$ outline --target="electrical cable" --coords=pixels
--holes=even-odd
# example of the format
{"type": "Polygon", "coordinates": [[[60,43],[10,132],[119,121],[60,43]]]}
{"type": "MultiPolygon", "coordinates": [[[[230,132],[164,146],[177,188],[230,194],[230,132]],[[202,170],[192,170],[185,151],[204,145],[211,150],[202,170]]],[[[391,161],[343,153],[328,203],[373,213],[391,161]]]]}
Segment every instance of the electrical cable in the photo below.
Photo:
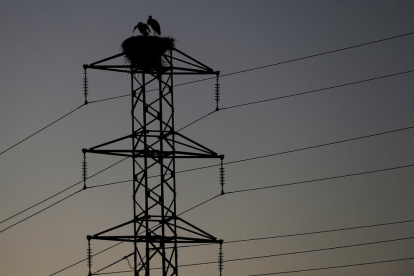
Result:
{"type": "MultiPolygon", "coordinates": [[[[389,222],[385,223],[373,224],[358,226],[349,227],[332,229],[307,232],[280,235],[264,237],[245,239],[225,241],[223,243],[227,244],[232,243],[246,242],[272,239],[285,238],[310,235],[321,234],[336,232],[354,230],[377,227],[387,226],[401,224],[409,223],[413,223],[414,219],[410,219],[412,220],[408,220],[389,222]]],[[[178,248],[196,247],[201,246],[212,245],[210,244],[198,244],[196,245],[181,246],[178,248]]]]}
{"type": "MultiPolygon", "coordinates": [[[[31,206],[15,214],[0,222],[0,224],[8,220],[33,208],[38,205],[47,201],[58,195],[71,188],[72,188],[81,183],[83,183],[83,180],[80,181],[53,195],[31,206]]],[[[89,179],[113,167],[118,164],[127,159],[128,158],[125,158],[121,160],[116,162],[113,164],[107,167],[88,177],[87,179],[89,179]]],[[[28,218],[24,219],[25,220],[28,218]]]]}
{"type": "Polygon", "coordinates": [[[291,97],[299,96],[323,91],[342,87],[358,84],[386,78],[397,76],[414,72],[414,70],[407,70],[409,71],[404,71],[396,73],[381,76],[352,82],[333,86],[318,89],[297,93],[283,96],[271,98],[263,100],[251,102],[225,107],[220,108],[220,110],[222,110],[240,107],[250,105],[267,102],[277,100],[283,99],[291,97]]]}
{"type": "MultiPolygon", "coordinates": [[[[232,243],[245,242],[261,240],[292,237],[319,234],[335,232],[368,228],[387,226],[401,224],[410,223],[414,222],[414,218],[410,220],[406,220],[374,224],[358,226],[349,227],[332,229],[315,231],[311,232],[306,232],[291,234],[280,235],[274,236],[255,238],[247,239],[234,240],[225,242],[223,243],[232,243]]],[[[52,276],[57,274],[74,266],[87,260],[86,258],[79,261],[54,273],[48,276],[52,276]]],[[[119,245],[124,242],[120,242],[92,255],[95,256],[112,248],[119,245]]],[[[198,245],[182,246],[179,248],[187,247],[191,247],[207,245],[212,245],[210,244],[202,244],[198,245]]],[[[181,213],[182,214],[186,212],[191,209],[195,209],[193,207],[181,213]]],[[[200,204],[197,205],[200,206],[200,204]]]]}
{"type": "MultiPolygon", "coordinates": [[[[56,275],[57,274],[74,266],[87,260],[87,258],[84,259],[79,261],[60,270],[56,272],[49,275],[50,276],[56,275]]],[[[121,244],[124,241],[117,243],[116,244],[111,246],[92,255],[92,256],[96,256],[97,255],[121,244]]],[[[202,203],[188,209],[179,214],[180,215],[185,213],[191,210],[193,210],[198,207],[207,202],[211,200],[212,199],[205,201],[202,203]]],[[[153,227],[160,226],[158,225],[157,225],[153,227]]]]}
{"type": "MultiPolygon", "coordinates": [[[[410,127],[406,127],[377,133],[351,138],[321,144],[312,146],[305,147],[297,149],[279,152],[255,157],[238,160],[229,162],[225,162],[224,164],[232,164],[237,163],[254,160],[271,157],[284,154],[297,152],[300,151],[312,149],[343,143],[362,139],[374,137],[397,132],[413,129],[414,127],[414,126],[408,126],[410,127]]],[[[214,166],[219,166],[219,164],[218,164],[214,166]]]]}
{"type": "MultiPolygon", "coordinates": [[[[355,244],[339,246],[322,248],[307,250],[282,253],[267,255],[256,256],[240,258],[233,259],[223,260],[223,262],[232,262],[259,259],[277,257],[284,256],[301,254],[312,253],[324,251],[334,250],[348,248],[364,246],[371,245],[375,245],[385,243],[396,242],[414,239],[414,235],[410,237],[400,238],[363,243],[359,243],[355,244]]],[[[208,261],[210,262],[195,263],[180,265],[177,267],[186,267],[203,265],[216,264],[218,261],[208,261]]],[[[154,268],[149,269],[154,270],[162,269],[162,267],[158,267],[154,268]]],[[[117,273],[132,272],[130,271],[118,271],[117,273]]],[[[107,274],[112,274],[115,272],[104,273],[107,274]]],[[[92,275],[100,275],[95,273],[92,275]]],[[[102,269],[96,272],[102,271],[102,269]]]]}
{"type": "Polygon", "coordinates": [[[267,99],[240,104],[235,105],[221,108],[208,113],[205,115],[190,123],[177,130],[180,131],[213,114],[214,113],[222,110],[236,108],[245,106],[250,105],[262,103],[293,97],[324,91],[347,86],[363,83],[372,81],[401,75],[414,72],[414,70],[407,70],[409,71],[404,71],[396,73],[381,76],[347,83],[338,85],[331,86],[323,88],[316,89],[308,91],[291,94],[267,99]]]}
{"type": "Polygon", "coordinates": [[[287,274],[301,272],[315,271],[319,270],[323,270],[341,268],[351,267],[369,265],[387,263],[393,262],[410,260],[414,260],[414,257],[408,257],[410,258],[405,258],[397,259],[387,260],[372,262],[363,263],[351,264],[335,266],[325,267],[313,268],[297,270],[287,271],[269,273],[246,275],[247,276],[263,276],[268,275],[287,274]]]}
{"type": "MultiPolygon", "coordinates": [[[[254,157],[238,160],[227,162],[223,164],[233,164],[238,163],[255,160],[280,155],[290,153],[306,150],[311,149],[327,146],[342,143],[367,138],[393,133],[406,130],[413,129],[414,125],[409,127],[401,128],[393,130],[367,135],[351,138],[346,139],[333,142],[326,143],[297,149],[286,151],[254,157]]],[[[214,167],[219,166],[219,164],[215,164],[217,165],[212,165],[196,168],[180,171],[179,171],[175,173],[180,173],[197,170],[214,167]]],[[[126,158],[118,162],[120,162],[124,160],[128,158],[126,158]]],[[[209,199],[208,201],[212,200],[213,199],[209,199]]],[[[408,165],[406,166],[410,166],[412,165],[408,165]]],[[[203,204],[207,202],[202,203],[203,204]]],[[[294,184],[289,184],[292,185],[294,184]]],[[[24,219],[25,220],[28,218],[24,219]]]]}
{"type": "MultiPolygon", "coordinates": [[[[399,38],[412,35],[414,34],[414,32],[407,33],[390,37],[369,42],[341,48],[338,49],[310,55],[298,58],[288,60],[267,65],[252,68],[234,72],[221,75],[220,78],[225,77],[237,74],[253,71],[257,70],[271,67],[303,60],[320,56],[352,49],[377,43],[399,38]]],[[[174,85],[173,87],[186,85],[204,81],[217,78],[215,76],[214,77],[210,77],[198,80],[182,83],[174,85]]],[[[109,100],[130,96],[131,94],[124,95],[108,98],[103,99],[89,102],[89,103],[93,103],[98,102],[109,100]]],[[[149,90],[146,92],[154,91],[157,89],[149,90]]]]}
{"type": "Polygon", "coordinates": [[[261,187],[246,189],[238,190],[227,192],[224,193],[226,194],[230,194],[234,193],[247,192],[266,189],[282,187],[296,185],[314,182],[343,178],[362,175],[375,173],[393,170],[401,169],[405,168],[414,167],[414,164],[408,164],[410,165],[406,165],[400,166],[387,168],[368,171],[361,172],[342,175],[327,177],[309,180],[294,182],[283,184],[273,185],[261,187]]]}
{"type": "Polygon", "coordinates": [[[58,201],[51,205],[50,205],[43,209],[21,220],[13,224],[12,225],[1,230],[0,233],[2,233],[7,230],[13,227],[30,218],[48,209],[65,200],[82,191],[84,190],[82,189],[81,189],[58,201]]]}
{"type": "Polygon", "coordinates": [[[0,153],[0,155],[1,155],[6,152],[20,144],[37,134],[59,121],[73,113],[77,110],[84,106],[84,104],[82,104],[82,105],[76,108],[62,116],[51,123],[44,127],[32,134],[15,144],[0,153]]]}
{"type": "MultiPolygon", "coordinates": [[[[222,262],[228,262],[241,261],[257,259],[276,257],[283,256],[300,254],[318,252],[332,250],[348,248],[355,247],[370,245],[385,243],[402,241],[407,240],[414,239],[414,236],[411,237],[401,238],[386,240],[371,242],[354,244],[341,246],[330,247],[314,249],[301,251],[298,251],[283,253],[267,255],[247,257],[243,258],[240,258],[225,260],[222,262]]],[[[218,262],[216,261],[213,261],[209,262],[197,263],[182,265],[179,267],[194,266],[210,264],[215,264],[218,262]]]]}
{"type": "MultiPolygon", "coordinates": [[[[414,70],[410,70],[397,73],[382,76],[348,83],[319,89],[303,92],[298,93],[284,96],[258,101],[237,105],[221,108],[220,110],[233,108],[270,101],[271,101],[289,97],[297,96],[316,92],[336,88],[366,82],[385,78],[404,74],[414,72],[414,70]]],[[[0,224],[28,210],[46,201],[80,183],[76,183],[68,188],[26,209],[0,222],[0,224]]],[[[213,111],[192,122],[179,129],[178,131],[182,130],[187,127],[214,113],[217,111],[213,111]]],[[[84,105],[82,105],[68,113],[44,128],[42,130],[62,119],[72,113],[84,105]]],[[[91,186],[96,187],[101,186],[110,185],[112,184],[104,184],[102,185],[91,186]]],[[[41,130],[33,134],[24,140],[26,140],[37,133],[41,131],[41,130]]],[[[15,144],[15,146],[24,141],[23,139],[20,143],[15,144]]],[[[113,185],[117,183],[112,183],[113,185]]],[[[7,150],[2,152],[6,152],[8,149],[7,150]]],[[[9,148],[10,149],[13,147],[9,148]]],[[[218,165],[213,165],[216,166],[218,165]]]]}
{"type": "Polygon", "coordinates": [[[188,124],[177,130],[177,132],[178,132],[192,125],[205,118],[216,112],[218,110],[215,110],[207,114],[192,122],[188,124]]]}

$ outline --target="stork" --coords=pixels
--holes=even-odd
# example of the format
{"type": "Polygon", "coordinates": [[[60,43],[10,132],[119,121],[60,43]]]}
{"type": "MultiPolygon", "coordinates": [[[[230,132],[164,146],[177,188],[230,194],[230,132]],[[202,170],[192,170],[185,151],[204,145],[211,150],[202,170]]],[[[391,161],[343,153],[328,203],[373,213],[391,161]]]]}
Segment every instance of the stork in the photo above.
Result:
{"type": "Polygon", "coordinates": [[[156,20],[151,17],[153,16],[149,16],[148,21],[147,19],[147,24],[153,29],[154,33],[159,34],[157,35],[161,35],[161,32],[160,25],[156,20]]]}
{"type": "Polygon", "coordinates": [[[147,24],[145,24],[141,22],[139,22],[134,28],[133,33],[138,27],[138,29],[142,35],[147,36],[148,36],[149,32],[151,32],[147,24]]]}

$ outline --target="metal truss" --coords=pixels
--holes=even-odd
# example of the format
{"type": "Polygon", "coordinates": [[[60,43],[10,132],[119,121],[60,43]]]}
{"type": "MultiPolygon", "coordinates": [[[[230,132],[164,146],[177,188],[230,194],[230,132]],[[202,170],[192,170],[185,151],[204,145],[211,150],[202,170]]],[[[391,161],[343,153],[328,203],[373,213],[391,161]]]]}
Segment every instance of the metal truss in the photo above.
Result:
{"type": "Polygon", "coordinates": [[[222,243],[222,241],[211,235],[185,220],[177,216],[175,167],[177,158],[222,158],[224,157],[189,138],[175,131],[174,118],[173,75],[181,75],[220,74],[207,66],[175,48],[163,54],[163,65],[157,68],[146,71],[136,68],[131,65],[105,65],[105,63],[124,56],[123,52],[88,65],[84,65],[85,70],[89,68],[130,74],[131,90],[131,111],[132,121],[131,125],[132,133],[119,138],[87,149],[83,149],[84,153],[90,153],[130,157],[133,165],[133,218],[134,219],[87,237],[87,239],[129,242],[133,244],[134,269],[134,275],[150,276],[150,269],[154,267],[161,267],[163,276],[178,276],[178,264],[177,245],[181,243],[222,243]],[[172,66],[178,62],[181,66],[172,66]],[[133,234],[124,234],[129,232],[133,234]]]}

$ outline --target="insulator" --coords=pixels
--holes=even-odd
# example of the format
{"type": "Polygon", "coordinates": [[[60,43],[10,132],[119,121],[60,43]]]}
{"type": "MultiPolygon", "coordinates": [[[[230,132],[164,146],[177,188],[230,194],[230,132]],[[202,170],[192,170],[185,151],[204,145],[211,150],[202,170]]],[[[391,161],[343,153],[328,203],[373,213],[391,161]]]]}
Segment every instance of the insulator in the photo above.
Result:
{"type": "Polygon", "coordinates": [[[84,151],[82,166],[82,174],[84,186],[83,189],[87,189],[86,183],[87,175],[87,166],[86,155],[84,151]]]}
{"type": "Polygon", "coordinates": [[[218,78],[218,76],[216,77],[215,92],[216,107],[216,111],[220,110],[219,109],[220,92],[219,76],[218,78]]]}
{"type": "Polygon", "coordinates": [[[84,71],[83,86],[85,101],[84,103],[85,105],[88,104],[87,96],[88,94],[88,81],[86,68],[84,71]]]}
{"type": "Polygon", "coordinates": [[[224,192],[224,188],[225,176],[225,172],[223,164],[223,155],[221,158],[221,162],[219,171],[220,177],[219,176],[221,188],[221,193],[223,196],[224,192]]]}
{"type": "Polygon", "coordinates": [[[220,275],[219,273],[219,275],[222,276],[223,266],[223,258],[222,245],[222,241],[220,244],[219,255],[218,266],[220,275]]]}
{"type": "Polygon", "coordinates": [[[89,275],[91,275],[92,259],[92,253],[90,239],[88,235],[88,241],[87,258],[87,265],[89,269],[89,275]]]}

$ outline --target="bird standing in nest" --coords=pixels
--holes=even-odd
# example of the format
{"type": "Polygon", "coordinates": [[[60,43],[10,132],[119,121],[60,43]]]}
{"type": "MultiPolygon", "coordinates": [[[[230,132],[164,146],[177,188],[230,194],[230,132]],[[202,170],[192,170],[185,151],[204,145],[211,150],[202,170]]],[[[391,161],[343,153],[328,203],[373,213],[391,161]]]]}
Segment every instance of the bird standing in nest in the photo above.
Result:
{"type": "Polygon", "coordinates": [[[148,36],[149,32],[151,32],[147,24],[145,24],[141,22],[139,22],[134,28],[133,33],[138,27],[138,29],[142,35],[147,36],[148,36]]]}
{"type": "Polygon", "coordinates": [[[147,24],[153,29],[154,33],[158,34],[160,37],[161,33],[160,24],[154,19],[151,17],[153,16],[149,16],[148,21],[147,19],[147,24]]]}

